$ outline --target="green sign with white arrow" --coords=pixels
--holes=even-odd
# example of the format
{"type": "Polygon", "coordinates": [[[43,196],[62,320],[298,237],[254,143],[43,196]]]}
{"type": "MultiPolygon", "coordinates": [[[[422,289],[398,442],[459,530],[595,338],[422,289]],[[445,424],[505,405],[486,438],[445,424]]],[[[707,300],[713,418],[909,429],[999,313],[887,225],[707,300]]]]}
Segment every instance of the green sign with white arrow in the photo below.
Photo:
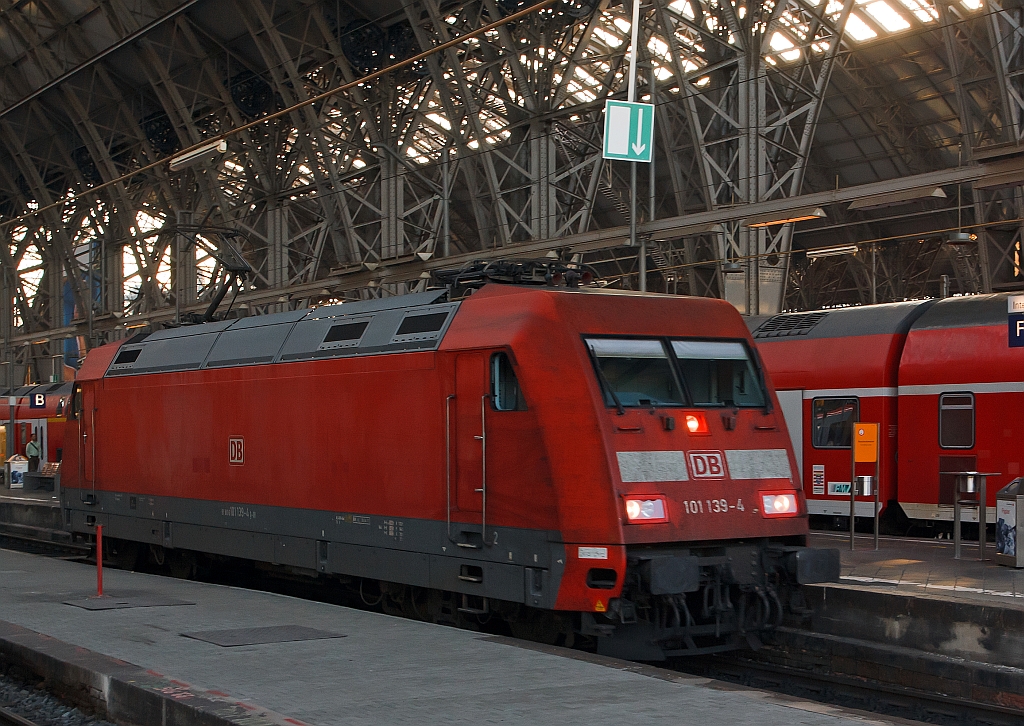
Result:
{"type": "Polygon", "coordinates": [[[654,106],[651,104],[608,100],[606,104],[606,112],[603,157],[608,159],[651,163],[653,150],[654,106]]]}

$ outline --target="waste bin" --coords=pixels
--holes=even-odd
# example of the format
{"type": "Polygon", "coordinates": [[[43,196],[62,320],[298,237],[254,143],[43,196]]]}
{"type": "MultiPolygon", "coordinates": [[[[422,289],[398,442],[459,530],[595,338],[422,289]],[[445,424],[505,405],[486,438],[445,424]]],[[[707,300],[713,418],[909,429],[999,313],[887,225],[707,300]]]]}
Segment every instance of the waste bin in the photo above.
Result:
{"type": "Polygon", "coordinates": [[[9,489],[22,489],[24,486],[24,477],[28,470],[28,459],[20,455],[16,454],[7,460],[6,465],[6,479],[9,489]]]}
{"type": "Polygon", "coordinates": [[[1024,552],[1018,544],[1018,534],[1024,531],[1024,476],[1015,479],[998,491],[996,506],[996,553],[993,559],[998,564],[1024,569],[1024,552]]]}

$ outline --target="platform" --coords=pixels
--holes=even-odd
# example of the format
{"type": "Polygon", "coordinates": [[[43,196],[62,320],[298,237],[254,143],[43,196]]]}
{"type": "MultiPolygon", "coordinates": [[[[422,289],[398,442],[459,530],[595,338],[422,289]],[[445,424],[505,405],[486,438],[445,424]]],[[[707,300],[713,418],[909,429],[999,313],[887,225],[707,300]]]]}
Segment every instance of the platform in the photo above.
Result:
{"type": "Polygon", "coordinates": [[[976,542],[964,547],[962,560],[954,559],[951,541],[881,538],[879,551],[874,550],[871,536],[857,536],[855,551],[849,551],[848,535],[816,533],[810,537],[813,545],[840,547],[843,557],[840,583],[804,586],[804,595],[811,615],[797,627],[780,628],[772,637],[780,653],[799,652],[815,657],[823,669],[855,674],[865,678],[1024,711],[1024,571],[979,561],[976,542]]]}
{"type": "Polygon", "coordinates": [[[698,723],[707,726],[749,724],[802,724],[808,726],[840,726],[857,723],[892,723],[886,719],[632,663],[268,593],[108,569],[105,573],[109,609],[96,609],[94,567],[0,549],[0,648],[0,652],[20,651],[24,657],[88,674],[123,706],[133,698],[160,696],[169,705],[195,703],[219,716],[203,723],[416,724],[494,723],[565,724],[635,723],[661,724],[698,723]],[[123,689],[136,689],[130,699],[123,689]]]}
{"type": "Polygon", "coordinates": [[[849,550],[849,534],[813,532],[809,543],[817,547],[835,547],[841,550],[842,563],[841,584],[865,589],[913,595],[920,594],[940,595],[945,598],[1003,605],[1024,610],[1024,570],[998,565],[990,559],[995,550],[994,543],[989,542],[986,548],[987,561],[980,561],[977,542],[962,542],[962,559],[954,560],[953,543],[947,540],[934,540],[897,537],[880,537],[879,550],[873,550],[873,536],[857,534],[854,551],[849,550]]]}
{"type": "Polygon", "coordinates": [[[64,531],[59,498],[52,492],[45,490],[8,489],[0,485],[0,534],[63,543],[70,543],[71,533],[64,531]]]}
{"type": "Polygon", "coordinates": [[[0,486],[0,502],[5,502],[29,504],[36,503],[56,507],[60,507],[59,494],[47,489],[27,489],[23,488],[9,489],[5,486],[0,486]]]}

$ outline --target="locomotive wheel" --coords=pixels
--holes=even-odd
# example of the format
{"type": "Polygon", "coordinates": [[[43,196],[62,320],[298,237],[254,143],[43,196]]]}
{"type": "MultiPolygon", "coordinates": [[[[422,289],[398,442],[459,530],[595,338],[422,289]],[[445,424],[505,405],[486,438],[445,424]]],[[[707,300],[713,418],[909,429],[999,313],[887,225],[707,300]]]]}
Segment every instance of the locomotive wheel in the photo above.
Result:
{"type": "Polygon", "coordinates": [[[401,602],[396,601],[392,594],[386,593],[382,598],[380,605],[383,612],[389,615],[403,617],[405,616],[405,612],[401,602]]]}

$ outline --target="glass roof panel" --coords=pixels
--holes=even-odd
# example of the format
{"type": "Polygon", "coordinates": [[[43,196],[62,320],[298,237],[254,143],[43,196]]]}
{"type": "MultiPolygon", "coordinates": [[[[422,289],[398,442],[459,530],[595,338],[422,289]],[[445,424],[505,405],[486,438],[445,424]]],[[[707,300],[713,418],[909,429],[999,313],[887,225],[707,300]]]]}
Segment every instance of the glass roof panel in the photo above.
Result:
{"type": "Polygon", "coordinates": [[[855,40],[861,41],[877,37],[877,34],[855,13],[851,13],[846,24],[846,33],[855,40]]]}

